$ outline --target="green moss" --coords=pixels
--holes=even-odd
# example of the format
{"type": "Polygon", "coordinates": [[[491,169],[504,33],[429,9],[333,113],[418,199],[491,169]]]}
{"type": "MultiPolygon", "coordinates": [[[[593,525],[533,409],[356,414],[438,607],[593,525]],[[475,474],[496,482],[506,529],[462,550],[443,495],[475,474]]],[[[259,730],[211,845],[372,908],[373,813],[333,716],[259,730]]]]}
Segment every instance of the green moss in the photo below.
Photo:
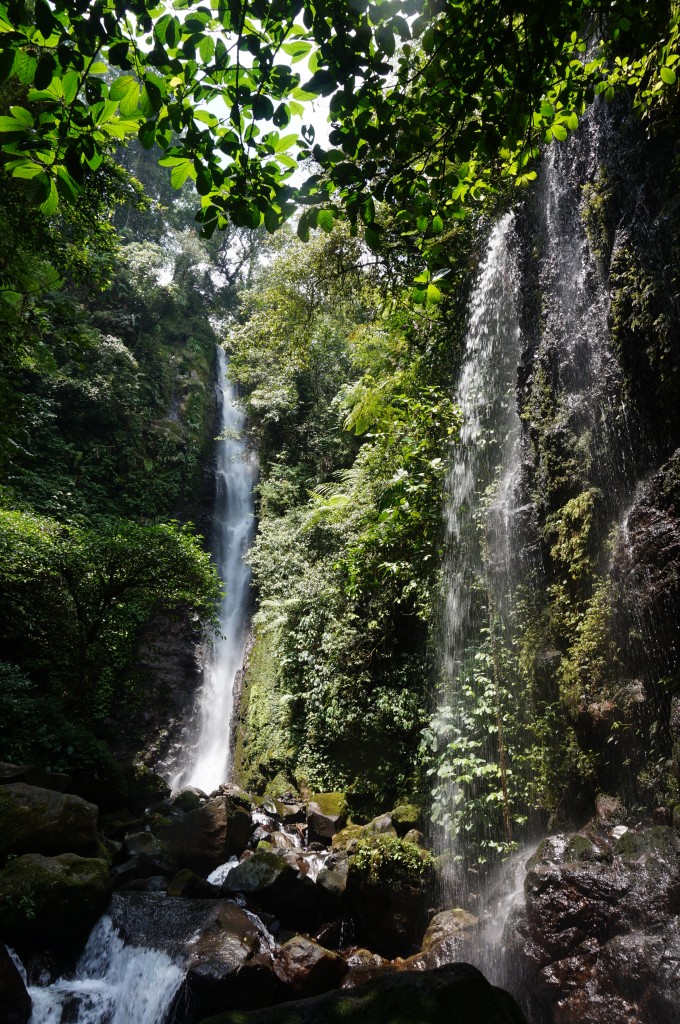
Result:
{"type": "Polygon", "coordinates": [[[386,834],[359,840],[355,852],[350,858],[349,871],[363,883],[381,888],[393,888],[397,890],[418,887],[432,874],[435,864],[435,859],[432,854],[413,843],[386,834]]]}
{"type": "Polygon", "coordinates": [[[346,815],[347,811],[347,804],[344,792],[330,792],[328,793],[315,793],[310,798],[310,802],[314,802],[319,808],[322,814],[330,816],[339,816],[346,815]]]}
{"type": "Polygon", "coordinates": [[[550,544],[550,555],[557,564],[567,571],[572,580],[581,581],[593,574],[595,567],[596,553],[593,535],[593,520],[597,504],[601,497],[599,488],[589,488],[568,501],[556,512],[547,517],[544,532],[550,544]]]}
{"type": "MultiPolygon", "coordinates": [[[[280,660],[277,647],[278,631],[261,627],[256,627],[254,639],[246,664],[239,708],[239,720],[234,761],[235,780],[246,790],[261,794],[269,790],[271,781],[293,762],[294,753],[287,745],[287,707],[280,683],[280,660]]],[[[291,788],[286,775],[286,789],[291,788]]]]}

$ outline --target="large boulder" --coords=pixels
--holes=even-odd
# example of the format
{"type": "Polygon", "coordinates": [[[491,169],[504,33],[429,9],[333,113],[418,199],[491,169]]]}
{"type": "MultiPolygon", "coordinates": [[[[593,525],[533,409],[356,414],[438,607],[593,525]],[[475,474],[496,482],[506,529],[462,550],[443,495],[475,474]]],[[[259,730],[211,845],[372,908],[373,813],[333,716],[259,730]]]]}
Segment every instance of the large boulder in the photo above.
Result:
{"type": "Polygon", "coordinates": [[[39,854],[27,854],[10,861],[0,873],[0,937],[10,943],[39,939],[52,946],[77,943],[84,939],[106,907],[111,893],[108,864],[102,859],[81,857],[67,853],[49,858],[39,854]]]}
{"type": "Polygon", "coordinates": [[[177,873],[178,865],[168,845],[150,833],[140,832],[126,836],[119,855],[120,868],[124,868],[127,863],[134,872],[137,878],[148,878],[155,875],[160,875],[170,878],[177,873]]]}
{"type": "Polygon", "coordinates": [[[548,837],[529,863],[525,886],[526,906],[517,913],[506,934],[514,960],[521,958],[534,975],[531,986],[538,1003],[537,1012],[549,1019],[573,1024],[655,1024],[676,1019],[680,993],[680,838],[671,827],[627,828],[618,825],[606,832],[594,825],[581,832],[548,837]]]}
{"type": "Polygon", "coordinates": [[[300,866],[302,858],[297,851],[286,851],[280,854],[269,851],[259,850],[250,857],[242,861],[227,876],[221,890],[224,895],[239,893],[245,896],[254,906],[275,914],[284,926],[299,931],[312,932],[322,923],[331,908],[336,907],[337,899],[323,886],[317,885],[308,874],[302,871],[300,866]]]}
{"type": "Polygon", "coordinates": [[[484,1024],[526,1024],[523,1015],[509,994],[490,985],[478,970],[467,964],[454,964],[432,971],[393,974],[357,988],[341,990],[285,1004],[285,1014],[281,1007],[247,1013],[227,1012],[210,1018],[202,1024],[283,1024],[362,1024],[484,1024]]]}
{"type": "Polygon", "coordinates": [[[24,979],[4,944],[0,943],[0,1023],[5,1024],[28,1024],[32,1013],[32,1003],[24,979]]]}
{"type": "Polygon", "coordinates": [[[240,907],[221,901],[213,918],[192,940],[188,948],[187,971],[184,986],[184,1000],[187,1010],[185,1019],[196,1020],[208,1014],[217,1012],[226,1005],[234,1009],[253,1009],[272,1005],[286,998],[285,988],[274,972],[272,965],[271,940],[257,920],[240,907]]]}
{"type": "Polygon", "coordinates": [[[167,845],[180,867],[189,868],[199,873],[209,873],[234,855],[239,856],[246,847],[255,827],[251,820],[250,807],[238,795],[221,794],[186,814],[159,831],[158,835],[167,845]]]}
{"type": "Polygon", "coordinates": [[[389,835],[379,835],[359,840],[354,855],[350,857],[346,891],[346,896],[356,927],[356,941],[386,957],[409,956],[418,951],[427,923],[427,896],[433,881],[434,859],[428,852],[417,846],[389,835]]]}
{"type": "Polygon", "coordinates": [[[308,803],[307,810],[308,842],[319,842],[326,845],[330,844],[335,834],[342,830],[347,823],[347,809],[344,794],[337,792],[315,794],[312,800],[308,803]]]}
{"type": "Polygon", "coordinates": [[[4,860],[9,854],[38,852],[46,856],[68,852],[91,857],[98,853],[97,820],[98,810],[95,805],[73,795],[29,785],[24,782],[15,782],[0,787],[0,860],[4,860]]]}

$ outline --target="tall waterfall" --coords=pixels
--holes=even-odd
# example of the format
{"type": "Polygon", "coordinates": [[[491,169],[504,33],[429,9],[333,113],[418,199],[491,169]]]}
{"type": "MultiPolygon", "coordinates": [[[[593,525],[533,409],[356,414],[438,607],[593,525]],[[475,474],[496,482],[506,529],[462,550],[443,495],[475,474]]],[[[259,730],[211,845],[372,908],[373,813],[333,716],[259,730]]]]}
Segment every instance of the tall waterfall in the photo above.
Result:
{"type": "Polygon", "coordinates": [[[234,388],[229,381],[227,360],[222,347],[217,348],[220,403],[220,436],[217,453],[216,486],[211,540],[218,571],[225,588],[219,615],[220,634],[207,652],[202,684],[197,696],[195,719],[187,731],[180,762],[168,780],[173,790],[188,786],[195,786],[209,793],[227,780],[229,770],[231,721],[236,677],[243,665],[247,635],[250,570],[244,559],[252,540],[254,528],[253,488],[256,477],[256,465],[244,439],[245,415],[239,406],[234,388]]]}
{"type": "MultiPolygon", "coordinates": [[[[462,366],[456,396],[462,415],[462,427],[447,480],[446,513],[447,556],[444,574],[445,598],[439,668],[439,707],[436,718],[436,745],[453,744],[460,759],[484,757],[466,728],[463,691],[474,686],[475,650],[481,630],[488,629],[491,617],[506,605],[510,581],[512,548],[509,540],[518,469],[518,421],[515,392],[521,343],[518,307],[519,277],[511,249],[514,218],[511,213],[504,216],[491,231],[487,249],[470,301],[470,313],[462,366]],[[486,526],[480,532],[480,517],[486,517],[486,526]]],[[[458,816],[463,795],[458,786],[456,770],[440,778],[435,794],[435,813],[443,826],[439,836],[442,851],[452,858],[459,853],[455,834],[463,826],[458,816]]],[[[451,863],[444,873],[444,898],[453,902],[458,886],[451,863]]]]}

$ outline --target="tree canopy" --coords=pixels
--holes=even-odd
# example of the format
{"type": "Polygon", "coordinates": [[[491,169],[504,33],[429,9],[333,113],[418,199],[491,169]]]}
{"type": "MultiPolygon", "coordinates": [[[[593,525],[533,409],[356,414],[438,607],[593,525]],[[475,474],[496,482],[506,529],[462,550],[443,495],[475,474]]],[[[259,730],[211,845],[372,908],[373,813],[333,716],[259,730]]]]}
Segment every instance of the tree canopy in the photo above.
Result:
{"type": "Polygon", "coordinates": [[[48,214],[56,210],[60,196],[72,200],[112,146],[136,135],[145,147],[157,145],[176,189],[192,178],[201,201],[197,219],[207,235],[229,223],[274,230],[300,206],[299,234],[306,239],[311,226],[330,230],[338,214],[362,225],[367,244],[378,248],[384,228],[377,204],[390,203],[401,233],[419,235],[436,260],[446,224],[474,200],[508,182],[528,184],[540,142],[564,139],[594,94],[632,88],[637,104],[644,107],[677,80],[679,4],[657,0],[641,5],[625,0],[508,0],[486,5],[464,0],[178,0],[171,5],[148,0],[11,0],[0,4],[0,80],[14,82],[17,98],[0,124],[6,171],[27,183],[26,196],[48,214]],[[291,127],[305,112],[305,102],[319,95],[329,96],[332,125],[328,147],[315,145],[313,126],[291,127]],[[307,179],[295,185],[292,172],[306,158],[314,158],[307,179]]]}

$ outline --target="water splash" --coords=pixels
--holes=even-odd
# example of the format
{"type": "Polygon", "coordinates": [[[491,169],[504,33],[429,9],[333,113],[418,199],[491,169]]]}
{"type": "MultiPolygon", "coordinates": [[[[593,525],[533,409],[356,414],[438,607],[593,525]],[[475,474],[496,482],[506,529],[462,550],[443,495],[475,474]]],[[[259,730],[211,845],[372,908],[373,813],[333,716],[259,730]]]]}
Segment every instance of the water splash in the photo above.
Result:
{"type": "Polygon", "coordinates": [[[126,945],[112,924],[111,918],[105,914],[92,931],[72,978],[61,978],[47,987],[29,986],[28,991],[34,1007],[29,1024],[60,1024],[67,1021],[71,1024],[162,1024],[167,1018],[183,978],[183,971],[166,953],[152,949],[126,945]]]}
{"type": "Polygon", "coordinates": [[[213,548],[219,574],[225,585],[225,593],[220,610],[220,635],[210,647],[204,668],[202,684],[197,696],[197,716],[187,731],[179,764],[166,777],[173,791],[190,785],[209,793],[227,780],[229,771],[231,720],[233,711],[235,682],[243,665],[247,636],[250,577],[250,570],[244,559],[252,541],[254,530],[253,488],[256,477],[256,464],[244,441],[245,415],[238,404],[235,390],[229,380],[227,359],[222,348],[217,347],[219,390],[221,396],[220,425],[221,434],[217,454],[216,491],[213,518],[213,548]]]}

